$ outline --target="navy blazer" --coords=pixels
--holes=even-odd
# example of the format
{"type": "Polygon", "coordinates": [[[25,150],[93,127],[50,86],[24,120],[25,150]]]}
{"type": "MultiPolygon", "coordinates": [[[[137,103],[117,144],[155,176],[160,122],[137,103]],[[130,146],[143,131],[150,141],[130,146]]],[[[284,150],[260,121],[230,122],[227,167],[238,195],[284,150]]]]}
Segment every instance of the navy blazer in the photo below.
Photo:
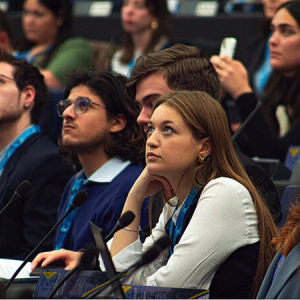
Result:
{"type": "MultiPolygon", "coordinates": [[[[32,185],[30,190],[24,197],[20,198],[7,207],[0,217],[0,257],[5,258],[24,259],[31,251],[42,239],[56,222],[57,210],[61,195],[67,182],[73,173],[70,167],[63,161],[61,156],[58,152],[58,148],[46,137],[38,132],[30,137],[16,150],[7,163],[0,178],[0,210],[5,206],[12,196],[18,185],[24,180],[28,180],[32,185]]],[[[48,238],[38,252],[52,249],[53,236],[48,238]]]]}
{"type": "Polygon", "coordinates": [[[280,252],[276,254],[267,272],[260,289],[257,298],[260,299],[300,299],[300,242],[294,248],[288,255],[285,259],[277,274],[272,285],[273,276],[277,266],[277,264],[281,256],[280,252]]]}

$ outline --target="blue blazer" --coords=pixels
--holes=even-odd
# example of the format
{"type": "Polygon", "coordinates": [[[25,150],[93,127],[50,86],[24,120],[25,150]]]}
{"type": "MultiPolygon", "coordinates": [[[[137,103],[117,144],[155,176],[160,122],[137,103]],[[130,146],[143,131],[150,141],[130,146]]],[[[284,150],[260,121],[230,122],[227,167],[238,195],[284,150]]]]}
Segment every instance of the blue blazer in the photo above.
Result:
{"type": "Polygon", "coordinates": [[[267,272],[260,289],[257,298],[260,299],[300,299],[300,244],[299,242],[289,254],[284,261],[278,272],[272,285],[273,275],[277,266],[277,264],[281,256],[280,252],[276,254],[267,272]]]}

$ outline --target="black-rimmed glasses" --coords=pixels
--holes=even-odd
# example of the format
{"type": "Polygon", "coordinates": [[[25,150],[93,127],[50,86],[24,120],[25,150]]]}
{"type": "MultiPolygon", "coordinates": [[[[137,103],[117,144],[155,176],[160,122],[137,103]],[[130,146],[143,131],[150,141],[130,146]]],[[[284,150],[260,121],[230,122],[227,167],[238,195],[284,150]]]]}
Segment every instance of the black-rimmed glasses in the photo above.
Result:
{"type": "MultiPolygon", "coordinates": [[[[88,98],[84,97],[78,97],[74,102],[74,111],[76,115],[81,115],[85,113],[87,111],[89,104],[93,104],[97,106],[101,107],[105,109],[105,107],[99,104],[92,101],[88,98]]],[[[71,100],[67,99],[66,99],[58,102],[57,107],[57,112],[60,117],[63,117],[63,113],[67,107],[68,107],[73,104],[72,103],[71,100]]]]}

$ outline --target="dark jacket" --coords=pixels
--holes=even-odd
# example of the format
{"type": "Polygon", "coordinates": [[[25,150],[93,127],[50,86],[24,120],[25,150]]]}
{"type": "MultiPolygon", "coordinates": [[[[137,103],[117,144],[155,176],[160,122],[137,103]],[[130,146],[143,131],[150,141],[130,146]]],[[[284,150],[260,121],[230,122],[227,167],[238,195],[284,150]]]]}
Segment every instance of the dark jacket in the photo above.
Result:
{"type": "MultiPolygon", "coordinates": [[[[56,222],[57,210],[61,195],[67,182],[73,174],[71,169],[62,159],[56,146],[46,137],[38,132],[30,137],[16,150],[7,163],[0,178],[0,211],[11,198],[18,185],[24,180],[28,180],[32,185],[30,191],[23,197],[18,199],[6,208],[0,217],[0,257],[5,258],[24,259],[30,252],[42,239],[48,232],[56,222]]],[[[48,238],[38,251],[39,252],[52,249],[53,236],[48,238]]]]}

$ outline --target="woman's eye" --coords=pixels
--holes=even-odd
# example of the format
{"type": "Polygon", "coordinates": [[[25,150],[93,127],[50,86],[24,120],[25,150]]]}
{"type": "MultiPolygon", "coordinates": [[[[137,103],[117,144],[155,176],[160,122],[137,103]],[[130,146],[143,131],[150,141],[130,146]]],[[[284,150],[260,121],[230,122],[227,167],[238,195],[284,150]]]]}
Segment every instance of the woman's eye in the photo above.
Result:
{"type": "Polygon", "coordinates": [[[167,126],[164,128],[164,132],[168,133],[172,133],[173,131],[173,129],[171,127],[167,126]]]}
{"type": "Polygon", "coordinates": [[[153,133],[154,132],[154,128],[152,126],[148,126],[148,132],[147,130],[148,134],[150,133],[153,133]]]}

